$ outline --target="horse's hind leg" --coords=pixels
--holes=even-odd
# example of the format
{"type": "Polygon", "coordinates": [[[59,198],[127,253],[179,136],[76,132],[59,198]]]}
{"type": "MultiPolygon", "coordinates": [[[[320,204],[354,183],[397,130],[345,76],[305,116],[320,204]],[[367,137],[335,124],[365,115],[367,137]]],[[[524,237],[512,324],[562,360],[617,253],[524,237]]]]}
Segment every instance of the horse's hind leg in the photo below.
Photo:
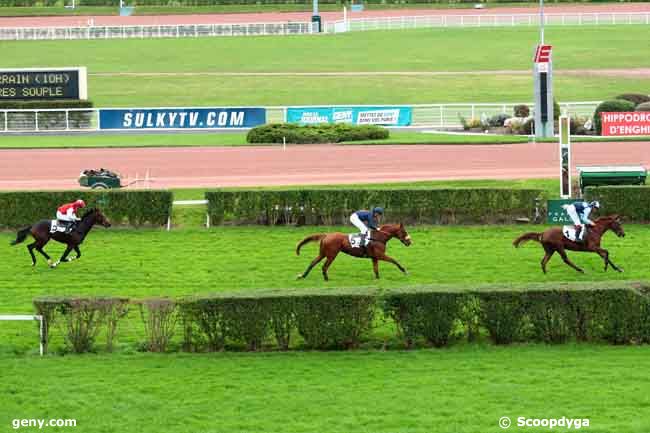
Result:
{"type": "Polygon", "coordinates": [[[316,266],[325,256],[321,254],[319,254],[310,264],[307,268],[303,274],[299,274],[297,278],[298,279],[302,279],[306,278],[315,265],[316,266]]]}
{"type": "Polygon", "coordinates": [[[579,272],[584,273],[584,271],[573,263],[574,262],[571,262],[566,253],[564,249],[562,248],[563,249],[558,249],[558,252],[562,258],[565,263],[579,272]]]}
{"type": "Polygon", "coordinates": [[[35,266],[36,262],[36,258],[33,252],[33,250],[36,246],[37,242],[34,242],[28,245],[27,246],[28,251],[32,259],[32,266],[35,266]]]}
{"type": "Polygon", "coordinates": [[[327,260],[326,261],[322,268],[322,273],[325,280],[326,281],[330,280],[329,279],[328,274],[328,270],[332,263],[335,259],[338,254],[338,251],[333,254],[334,255],[327,256],[327,260]]]}
{"type": "Polygon", "coordinates": [[[541,266],[544,273],[545,275],[547,272],[546,265],[550,260],[555,251],[554,249],[549,246],[545,245],[543,245],[543,247],[545,251],[545,255],[542,260],[541,262],[541,266]]]}
{"type": "Polygon", "coordinates": [[[43,242],[41,241],[37,241],[35,247],[35,248],[47,261],[50,267],[52,263],[51,258],[43,249],[44,247],[47,243],[47,241],[43,242]]]}

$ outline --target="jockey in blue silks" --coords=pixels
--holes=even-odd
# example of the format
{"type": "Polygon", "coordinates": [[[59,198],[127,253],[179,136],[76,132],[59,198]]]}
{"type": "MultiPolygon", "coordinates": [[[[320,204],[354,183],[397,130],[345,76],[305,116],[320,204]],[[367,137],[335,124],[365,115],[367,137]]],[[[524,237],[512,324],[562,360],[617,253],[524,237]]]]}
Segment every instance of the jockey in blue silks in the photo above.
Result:
{"type": "Polygon", "coordinates": [[[372,211],[364,210],[360,210],[353,213],[350,217],[350,222],[359,229],[365,244],[365,240],[369,233],[370,229],[377,230],[385,209],[378,207],[374,207],[372,211]]]}
{"type": "Polygon", "coordinates": [[[600,203],[596,201],[587,202],[583,201],[579,201],[571,204],[565,205],[563,207],[571,219],[574,223],[576,231],[576,238],[579,242],[583,242],[585,233],[584,225],[588,225],[592,226],[596,224],[589,218],[592,211],[600,208],[600,203]]]}

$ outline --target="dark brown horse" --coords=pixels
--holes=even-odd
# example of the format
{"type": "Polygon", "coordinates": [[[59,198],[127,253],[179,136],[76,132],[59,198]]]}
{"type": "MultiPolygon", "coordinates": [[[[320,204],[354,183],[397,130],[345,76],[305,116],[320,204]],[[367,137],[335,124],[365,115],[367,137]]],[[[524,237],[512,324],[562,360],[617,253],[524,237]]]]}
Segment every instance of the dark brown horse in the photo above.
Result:
{"type": "Polygon", "coordinates": [[[19,231],[15,240],[11,242],[11,246],[22,242],[31,234],[35,241],[27,246],[32,259],[32,266],[36,265],[36,258],[33,251],[35,249],[44,256],[51,268],[55,268],[60,262],[69,261],[81,258],[81,252],[79,246],[95,224],[99,224],[105,227],[110,227],[111,225],[107,218],[102,214],[100,210],[96,209],[89,209],[83,216],[71,233],[64,233],[60,232],[50,233],[51,220],[42,220],[35,224],[19,231]],[[56,262],[52,262],[50,256],[42,249],[51,239],[66,244],[67,247],[60,259],[56,262]],[[76,253],[76,257],[67,258],[73,248],[76,253]]]}
{"type": "Polygon", "coordinates": [[[383,225],[377,230],[371,230],[370,236],[372,240],[366,247],[352,247],[349,241],[348,235],[340,232],[315,234],[305,238],[296,246],[296,254],[299,255],[301,247],[306,244],[311,242],[320,241],[320,247],[319,254],[310,264],[303,274],[298,275],[299,279],[307,277],[312,268],[326,257],[326,261],[322,268],[323,277],[327,281],[329,278],[327,272],[332,263],[340,251],[352,256],[363,258],[371,258],[373,263],[373,268],[376,278],[379,278],[378,262],[381,260],[395,264],[405,275],[408,272],[395,260],[385,254],[387,242],[394,237],[398,238],[403,244],[407,246],[411,245],[411,240],[402,223],[396,224],[383,225]]]}
{"type": "Polygon", "coordinates": [[[560,227],[550,228],[541,233],[536,233],[532,232],[523,234],[513,241],[513,245],[517,247],[529,240],[537,241],[541,244],[545,251],[545,255],[541,262],[541,266],[544,273],[546,273],[546,265],[553,254],[557,251],[565,263],[579,272],[584,272],[583,270],[570,261],[565,251],[568,250],[586,252],[595,252],[603,258],[605,265],[605,272],[610,264],[617,272],[623,272],[623,270],[615,265],[609,258],[609,252],[600,246],[602,236],[610,229],[619,237],[624,237],[625,234],[621,224],[621,218],[617,215],[601,217],[594,221],[595,225],[589,227],[583,243],[569,240],[564,235],[560,227]]]}

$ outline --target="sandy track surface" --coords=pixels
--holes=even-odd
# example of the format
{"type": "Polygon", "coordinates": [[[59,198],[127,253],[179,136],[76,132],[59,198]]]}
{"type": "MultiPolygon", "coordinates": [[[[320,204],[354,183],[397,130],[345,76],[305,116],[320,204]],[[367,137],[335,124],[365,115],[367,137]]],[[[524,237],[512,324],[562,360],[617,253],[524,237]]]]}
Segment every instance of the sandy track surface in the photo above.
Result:
{"type": "MultiPolygon", "coordinates": [[[[173,24],[216,24],[239,23],[254,23],[298,21],[310,21],[311,12],[293,12],[291,13],[252,13],[230,14],[174,15],[132,16],[127,17],[113,16],[63,16],[41,17],[0,17],[0,27],[86,26],[91,18],[95,26],[114,25],[150,25],[173,24]]],[[[504,14],[537,13],[537,6],[527,7],[495,8],[488,8],[480,10],[470,9],[410,9],[388,10],[370,10],[359,13],[350,14],[350,18],[396,17],[405,16],[444,15],[483,15],[504,14]]],[[[622,3],[624,4],[584,5],[552,5],[546,7],[546,13],[579,13],[602,12],[650,12],[650,3],[622,3]]],[[[341,20],[343,16],[342,12],[323,12],[321,15],[324,21],[341,20]]]]}
{"type": "MultiPolygon", "coordinates": [[[[133,179],[137,173],[141,179],[148,170],[153,180],[150,186],[158,188],[250,186],[304,184],[334,184],[453,179],[516,179],[557,177],[559,170],[558,143],[532,143],[509,145],[452,145],[316,146],[291,146],[284,150],[280,147],[94,149],[6,150],[0,151],[0,190],[30,189],[78,189],[77,177],[83,169],[107,167],[133,179]]],[[[640,164],[650,166],[650,142],[609,142],[605,143],[573,143],[573,165],[640,164]]]]}

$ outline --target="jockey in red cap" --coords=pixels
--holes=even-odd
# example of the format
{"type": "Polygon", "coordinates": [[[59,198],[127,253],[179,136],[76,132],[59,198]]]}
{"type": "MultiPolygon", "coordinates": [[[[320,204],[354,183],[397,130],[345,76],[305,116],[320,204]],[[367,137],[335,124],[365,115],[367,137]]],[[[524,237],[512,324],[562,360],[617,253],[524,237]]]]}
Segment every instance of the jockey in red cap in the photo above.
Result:
{"type": "Polygon", "coordinates": [[[79,199],[74,202],[62,205],[57,210],[57,219],[65,224],[65,225],[70,226],[75,222],[80,220],[76,213],[78,209],[86,207],[85,201],[79,199]]]}

